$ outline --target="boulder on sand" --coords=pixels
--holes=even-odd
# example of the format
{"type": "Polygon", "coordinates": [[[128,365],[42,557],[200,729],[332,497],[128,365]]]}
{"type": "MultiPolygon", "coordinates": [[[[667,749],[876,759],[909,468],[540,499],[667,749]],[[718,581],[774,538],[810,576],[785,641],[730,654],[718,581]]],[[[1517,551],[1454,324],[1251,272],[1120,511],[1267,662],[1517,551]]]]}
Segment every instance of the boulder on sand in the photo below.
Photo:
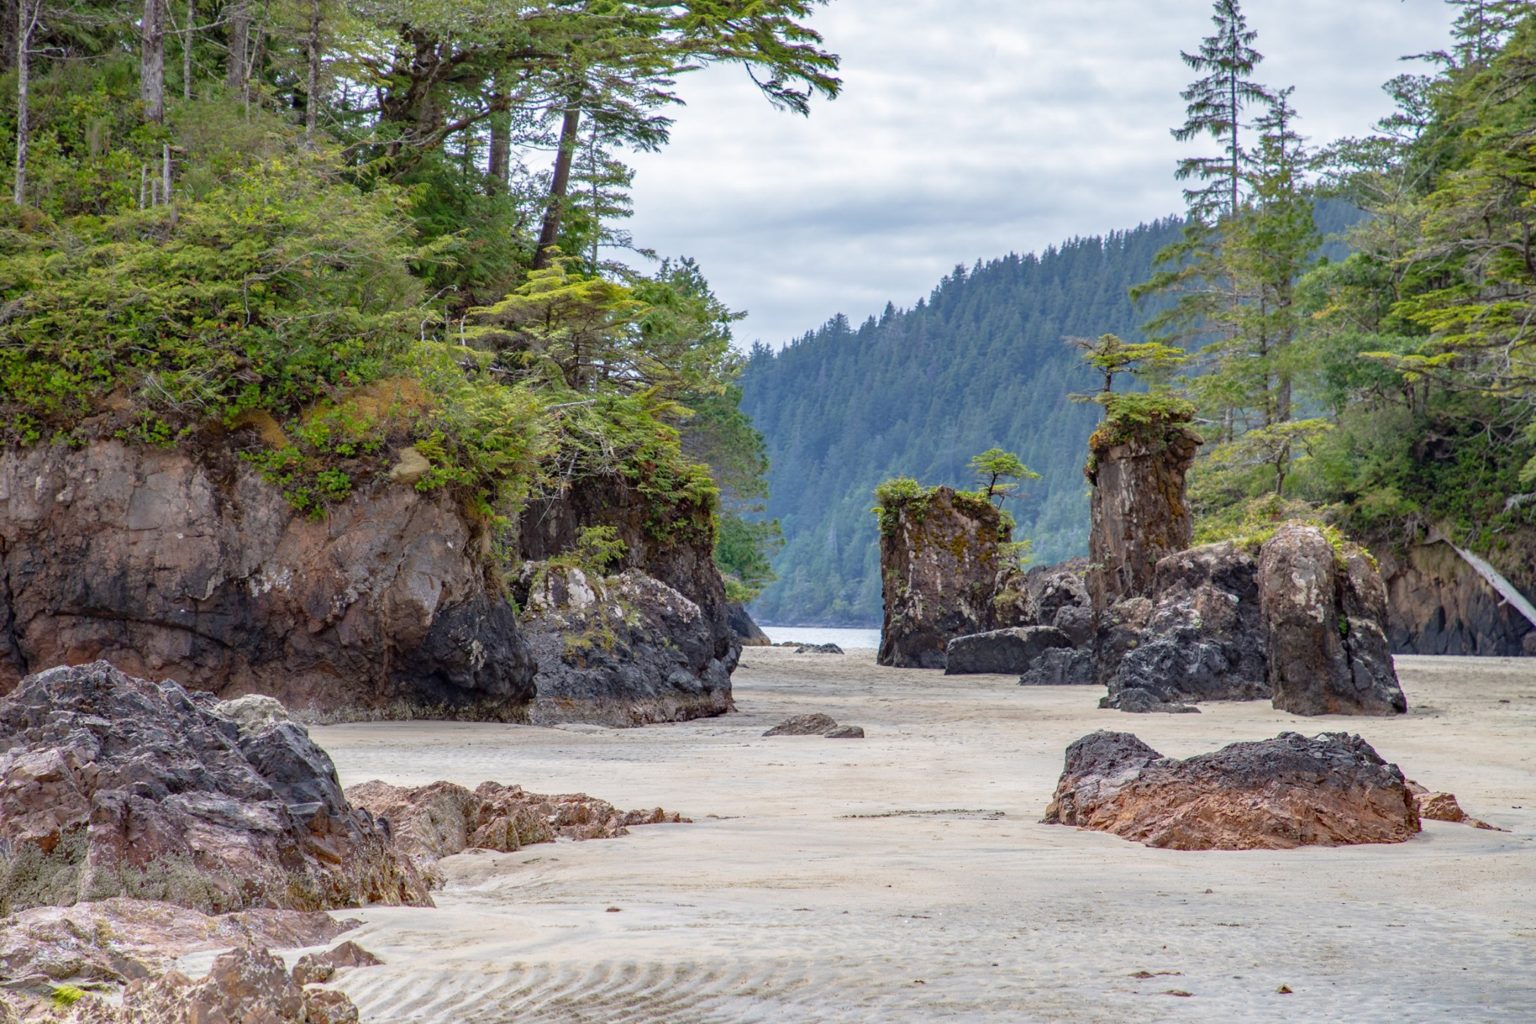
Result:
{"type": "Polygon", "coordinates": [[[1288,732],[1268,741],[1238,743],[1182,761],[1166,758],[1129,733],[1099,731],[1077,740],[1067,749],[1064,768],[1044,823],[1071,825],[1111,833],[1155,847],[1189,850],[1287,849],[1301,846],[1404,842],[1421,830],[1416,802],[1400,769],[1386,762],[1359,736],[1330,732],[1311,738],[1288,732]]]}
{"type": "Polygon", "coordinates": [[[975,674],[982,673],[1024,675],[1047,650],[1071,647],[1072,641],[1063,631],[1049,626],[1029,626],[1004,629],[958,637],[950,641],[946,647],[945,674],[975,674]]]}
{"type": "Polygon", "coordinates": [[[103,661],[83,666],[52,669],[26,678],[0,702],[0,837],[9,851],[1,876],[0,912],[122,895],[161,900],[209,912],[265,907],[313,910],[377,903],[431,905],[425,885],[382,827],[346,800],[330,759],[275,701],[261,697],[223,704],[210,694],[187,691],[175,682],[152,682],[128,676],[103,661]]]}
{"type": "Polygon", "coordinates": [[[1407,705],[1392,662],[1385,633],[1387,615],[1385,589],[1368,554],[1348,549],[1341,558],[1320,529],[1299,524],[1287,524],[1262,546],[1258,565],[1260,598],[1268,645],[1268,676],[1275,708],[1297,714],[1391,715],[1405,712],[1407,705]]]}

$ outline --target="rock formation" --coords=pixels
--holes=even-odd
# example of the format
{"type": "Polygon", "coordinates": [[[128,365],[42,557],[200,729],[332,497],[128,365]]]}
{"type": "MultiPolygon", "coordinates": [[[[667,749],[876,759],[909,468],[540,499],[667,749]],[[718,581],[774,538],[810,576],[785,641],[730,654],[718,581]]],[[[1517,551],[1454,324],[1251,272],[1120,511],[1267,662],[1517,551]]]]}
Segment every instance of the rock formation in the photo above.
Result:
{"type": "Polygon", "coordinates": [[[863,727],[848,725],[841,725],[828,715],[821,713],[811,713],[791,717],[764,732],[764,737],[787,736],[819,736],[838,739],[857,738],[865,738],[863,727]]]}
{"type": "Polygon", "coordinates": [[[1067,750],[1064,769],[1044,821],[1109,832],[1150,846],[1184,850],[1290,849],[1298,846],[1404,842],[1421,830],[1418,811],[1403,774],[1358,736],[1328,732],[1312,739],[1290,732],[1271,740],[1235,744],[1181,761],[1165,758],[1131,734],[1099,731],[1074,742],[1067,750]]]}
{"type": "Polygon", "coordinates": [[[76,1018],[83,1024],[313,1024],[355,1024],[359,1015],[350,1000],[340,991],[301,987],[285,968],[282,960],[270,951],[244,943],[216,957],[207,976],[194,981],[174,969],[163,975],[133,982],[124,990],[121,1005],[115,1006],[95,1000],[77,1009],[76,1018]]]}
{"type": "Polygon", "coordinates": [[[722,714],[731,709],[730,680],[743,646],[733,630],[723,579],[713,560],[713,507],[681,495],[664,500],[619,473],[574,480],[560,497],[533,502],[520,519],[518,544],[524,564],[519,604],[525,611],[524,626],[538,661],[534,722],[586,721],[612,725],[634,725],[722,714]],[[622,548],[607,578],[592,570],[581,578],[542,568],[555,566],[577,548],[584,529],[608,527],[622,548]],[[598,640],[596,644],[566,641],[573,634],[598,640]],[[548,586],[530,586],[542,577],[548,586]],[[600,589],[606,598],[595,604],[600,589]]]}
{"type": "Polygon", "coordinates": [[[1021,675],[1032,668],[1048,650],[1071,648],[1072,640],[1062,630],[1049,626],[1026,626],[992,631],[955,638],[946,647],[946,674],[988,673],[1021,675]]]}
{"type": "Polygon", "coordinates": [[[627,834],[627,826],[679,822],[687,820],[658,808],[626,812],[584,794],[546,796],[524,792],[523,788],[486,781],[473,790],[444,781],[414,788],[395,787],[377,780],[348,787],[347,798],[379,819],[387,821],[401,849],[411,855],[424,870],[435,860],[473,848],[510,852],[531,844],[554,841],[557,837],[580,840],[618,837],[627,834]]]}
{"type": "MultiPolygon", "coordinates": [[[[1223,543],[1184,550],[1162,558],[1155,567],[1151,598],[1122,603],[1106,619],[1109,625],[1099,652],[1099,670],[1109,692],[1103,706],[1122,708],[1121,695],[1130,690],[1142,691],[1163,702],[1258,699],[1269,696],[1266,644],[1255,559],[1232,543],[1223,543]]],[[[1147,698],[1140,696],[1131,699],[1140,707],[1147,698]]]]}
{"type": "Polygon", "coordinates": [[[771,640],[753,619],[743,603],[733,602],[728,605],[727,611],[729,625],[736,639],[744,646],[771,646],[771,640]]]}
{"type": "Polygon", "coordinates": [[[269,948],[294,948],[327,944],[357,925],[357,921],[336,921],[331,914],[259,908],[215,916],[167,903],[115,897],[98,902],[31,908],[0,919],[0,974],[9,990],[45,999],[54,984],[118,986],[164,973],[182,956],[250,943],[269,948]]]}
{"type": "MultiPolygon", "coordinates": [[[[1401,547],[1395,537],[1390,541],[1372,541],[1369,548],[1379,561],[1388,603],[1388,639],[1392,652],[1431,655],[1524,656],[1536,655],[1536,632],[1522,615],[1506,603],[1447,543],[1426,541],[1401,547]]],[[[1481,552],[1527,597],[1536,597],[1536,536],[1529,530],[1518,530],[1504,536],[1505,546],[1495,553],[1481,552]]]]}
{"type": "Polygon", "coordinates": [[[484,535],[447,496],[426,496],[403,484],[384,482],[341,503],[323,519],[306,518],[225,446],[211,445],[201,462],[185,452],[134,447],[108,440],[76,450],[52,445],[0,453],[0,691],[41,667],[106,659],[135,675],[167,675],[225,696],[256,692],[274,695],[294,708],[336,715],[438,715],[518,719],[532,694],[533,664],[511,609],[487,578],[481,553],[484,535]]]}
{"type": "Polygon", "coordinates": [[[723,657],[718,627],[697,603],[659,580],[634,569],[607,577],[549,563],[528,563],[516,591],[523,614],[522,627],[538,663],[537,695],[528,712],[532,723],[588,722],[624,727],[722,714],[732,709],[730,680],[741,646],[732,638],[724,644],[723,657]]]}
{"type": "Polygon", "coordinates": [[[1342,566],[1327,538],[1318,529],[1289,523],[1264,544],[1259,559],[1259,592],[1268,646],[1268,674],[1275,708],[1298,714],[1389,715],[1406,711],[1406,703],[1393,666],[1385,638],[1386,598],[1380,579],[1368,556],[1358,550],[1345,553],[1342,566]]]}
{"type": "Polygon", "coordinates": [[[0,848],[8,851],[0,864],[0,912],[119,895],[155,899],[213,912],[259,906],[308,910],[374,903],[431,905],[423,882],[371,816],[352,807],[343,794],[330,759],[274,700],[259,697],[221,704],[213,695],[129,677],[103,661],[81,667],[52,669],[26,678],[0,705],[0,848]]]}
{"type": "Polygon", "coordinates": [[[898,499],[886,499],[881,512],[880,564],[882,568],[884,617],[877,663],[890,667],[944,668],[946,644],[956,637],[985,632],[998,626],[995,604],[1000,570],[1005,568],[1004,546],[1012,537],[999,511],[988,501],[942,486],[898,499]]]}
{"type": "Polygon", "coordinates": [[[1158,561],[1167,555],[1190,547],[1194,522],[1185,498],[1185,477],[1201,441],[1188,427],[1190,416],[1158,418],[1141,425],[1108,421],[1090,438],[1090,457],[1085,472],[1092,486],[1088,584],[1095,608],[1102,611],[1118,600],[1151,594],[1158,561]]]}

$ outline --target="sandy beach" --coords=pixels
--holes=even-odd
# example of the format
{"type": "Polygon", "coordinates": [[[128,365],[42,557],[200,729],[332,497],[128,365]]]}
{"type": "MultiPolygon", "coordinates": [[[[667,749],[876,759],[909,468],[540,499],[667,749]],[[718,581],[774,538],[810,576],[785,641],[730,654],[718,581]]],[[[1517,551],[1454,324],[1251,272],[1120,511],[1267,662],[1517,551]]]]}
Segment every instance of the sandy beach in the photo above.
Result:
{"type": "Polygon", "coordinates": [[[936,672],[877,668],[870,650],[835,656],[749,648],[735,677],[737,714],[645,730],[391,722],[313,728],[347,783],[512,782],[541,793],[584,791],[626,808],[660,805],[694,823],[639,827],[620,840],[538,845],[513,854],[469,853],[445,860],[438,910],[379,908],[350,913],[366,923],[350,936],[387,962],[340,982],[369,1022],[584,1022],[1271,1021],[1536,1021],[1536,663],[1493,659],[1398,659],[1411,713],[1398,719],[1293,718],[1262,703],[1203,705],[1203,715],[1129,715],[1095,708],[1099,688],[1023,688],[1005,676],[946,677],[936,672]],[[1284,731],[1358,731],[1417,782],[1456,794],[1467,811],[1510,832],[1432,822],[1409,844],[1282,852],[1196,853],[1153,850],[1110,836],[1039,824],[1069,742],[1100,727],[1134,732],[1166,755],[1183,756],[1284,731]],[[777,721],[812,711],[866,728],[867,740],[761,736],[777,721]]]}

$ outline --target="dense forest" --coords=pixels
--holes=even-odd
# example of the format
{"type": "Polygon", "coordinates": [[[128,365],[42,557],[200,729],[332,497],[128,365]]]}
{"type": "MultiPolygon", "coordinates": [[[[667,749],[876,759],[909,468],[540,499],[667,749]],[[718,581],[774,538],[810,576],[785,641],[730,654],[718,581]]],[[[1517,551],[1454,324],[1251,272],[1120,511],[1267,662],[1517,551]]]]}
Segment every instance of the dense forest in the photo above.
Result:
{"type": "Polygon", "coordinates": [[[1069,393],[1091,390],[1095,378],[1066,339],[1112,331],[1135,336],[1139,319],[1127,290],[1150,274],[1156,253],[1179,238],[1180,222],[1167,220],[1102,237],[1075,239],[1036,255],[1016,255],[956,270],[909,310],[888,309],[855,328],[842,315],[776,353],[758,345],[743,377],[743,407],[767,440],[771,465],[768,513],[781,523],[785,544],[774,560],[778,576],[752,607],[766,622],[877,625],[882,610],[872,491],[886,477],[908,474],[928,483],[974,486],[968,459],[994,446],[1015,451],[1041,478],[1024,484],[1006,503],[1039,560],[1055,561],[1087,552],[1087,498],[1082,466],[1087,439],[1099,417],[1098,409],[1069,401],[1069,393]]]}
{"type": "Polygon", "coordinates": [[[477,0],[340,3],[335,0],[0,0],[0,156],[13,171],[9,202],[0,203],[0,445],[85,445],[108,439],[205,451],[231,447],[306,513],[318,516],[387,472],[392,452],[408,444],[429,466],[416,488],[453,493],[501,545],[525,503],[602,472],[627,477],[649,504],[655,530],[666,531],[672,505],[722,507],[739,558],[738,595],[761,573],[751,529],[735,517],[760,494],[761,445],[736,409],[733,320],[692,260],[674,257],[637,273],[611,257],[634,243],[620,227],[629,209],[627,151],[660,149],[680,108],[677,77],[709,65],[740,65],[772,106],[798,114],[839,91],[838,61],[806,21],[821,0],[477,0]]]}
{"type": "Polygon", "coordinates": [[[913,476],[925,483],[967,483],[967,459],[992,444],[1015,450],[1040,474],[1006,504],[1041,561],[1081,553],[1086,522],[1079,467],[1086,437],[1099,417],[1143,419],[1176,410],[1193,414],[1206,444],[1190,481],[1200,540],[1254,535],[1291,516],[1325,522],[1380,546],[1446,536],[1498,561],[1527,561],[1536,506],[1536,387],[1529,322],[1536,303],[1536,250],[1530,214],[1536,183],[1531,111],[1536,108],[1536,10],[1515,0],[1452,0],[1452,47],[1418,56],[1428,72],[1403,74],[1384,85],[1397,110],[1361,136],[1313,146],[1301,135],[1291,89],[1262,81],[1263,54],[1237,0],[1215,0],[1211,34],[1180,56],[1196,77],[1184,93],[1189,117],[1171,131],[1194,151],[1173,170],[1186,185],[1184,214],[1131,232],[955,271],[925,302],[852,328],[841,316],[778,353],[753,352],[743,402],[765,434],[773,461],[770,512],[781,520],[785,544],[773,563],[780,577],[753,606],[767,621],[871,624],[880,602],[870,490],[885,476],[913,476]],[[1092,408],[1070,404],[1067,393],[1091,391],[1099,377],[1062,341],[1073,335],[1110,342],[1084,352],[1091,364],[1124,343],[1153,342],[1159,373],[1121,361],[1092,408]]]}

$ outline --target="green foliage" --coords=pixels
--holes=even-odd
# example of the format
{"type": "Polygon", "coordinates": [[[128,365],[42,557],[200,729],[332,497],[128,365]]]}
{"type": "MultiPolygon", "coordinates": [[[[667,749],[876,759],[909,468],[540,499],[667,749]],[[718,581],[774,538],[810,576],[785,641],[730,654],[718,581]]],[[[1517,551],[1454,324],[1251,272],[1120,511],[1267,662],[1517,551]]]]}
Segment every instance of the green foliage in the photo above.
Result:
{"type": "Polygon", "coordinates": [[[76,986],[65,984],[53,984],[50,989],[49,998],[54,1007],[61,1009],[66,1009],[73,1006],[88,994],[85,990],[76,986]]]}
{"type": "Polygon", "coordinates": [[[550,560],[550,564],[558,567],[580,569],[590,576],[601,577],[621,564],[627,553],[627,546],[619,536],[617,528],[609,525],[580,528],[574,548],[550,560]]]}
{"type": "Polygon", "coordinates": [[[1022,481],[1039,479],[1040,475],[1029,468],[1015,454],[996,447],[992,447],[972,457],[969,462],[970,468],[983,485],[982,492],[986,500],[1002,504],[1008,494],[1016,490],[1022,481]]]}

